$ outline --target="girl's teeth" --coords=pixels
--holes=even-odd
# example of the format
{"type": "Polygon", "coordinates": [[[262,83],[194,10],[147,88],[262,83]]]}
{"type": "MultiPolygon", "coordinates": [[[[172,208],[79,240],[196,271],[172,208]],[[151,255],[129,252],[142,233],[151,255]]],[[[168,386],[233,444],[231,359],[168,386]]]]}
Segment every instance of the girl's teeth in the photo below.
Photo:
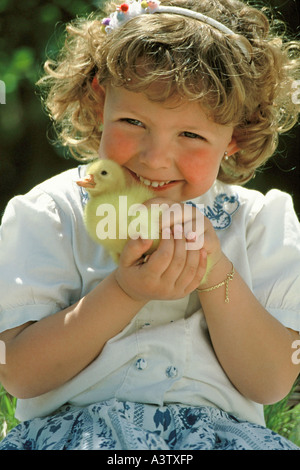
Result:
{"type": "Polygon", "coordinates": [[[141,176],[137,175],[139,178],[141,182],[147,186],[157,187],[162,186],[169,183],[170,181],[163,182],[151,181],[146,179],[141,176]]]}

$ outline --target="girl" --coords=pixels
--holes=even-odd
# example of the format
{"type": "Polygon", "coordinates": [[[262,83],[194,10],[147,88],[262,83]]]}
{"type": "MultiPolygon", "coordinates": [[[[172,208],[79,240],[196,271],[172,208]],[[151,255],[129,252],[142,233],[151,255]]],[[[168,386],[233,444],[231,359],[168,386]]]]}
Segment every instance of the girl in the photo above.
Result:
{"type": "Polygon", "coordinates": [[[293,97],[298,44],[282,42],[270,32],[267,18],[259,11],[237,0],[138,1],[111,7],[103,21],[97,17],[69,24],[67,43],[56,63],[48,62],[41,84],[46,86],[47,105],[63,142],[81,160],[99,157],[114,160],[123,166],[129,179],[152,187],[159,202],[204,204],[204,242],[201,249],[187,251],[181,222],[174,220],[155,252],[142,264],[141,258],[151,245],[151,240],[128,240],[117,267],[103,249],[88,238],[82,216],[88,194],[74,182],[85,175],[85,165],[56,176],[9,203],[3,218],[1,237],[1,339],[6,345],[6,364],[0,365],[0,379],[9,392],[18,397],[17,416],[22,422],[1,442],[0,449],[296,449],[295,445],[264,427],[263,404],[276,402],[288,393],[300,370],[298,361],[293,360],[300,329],[300,227],[289,196],[273,189],[266,195],[241,187],[275,151],[278,133],[293,127],[298,115],[293,97]]]}

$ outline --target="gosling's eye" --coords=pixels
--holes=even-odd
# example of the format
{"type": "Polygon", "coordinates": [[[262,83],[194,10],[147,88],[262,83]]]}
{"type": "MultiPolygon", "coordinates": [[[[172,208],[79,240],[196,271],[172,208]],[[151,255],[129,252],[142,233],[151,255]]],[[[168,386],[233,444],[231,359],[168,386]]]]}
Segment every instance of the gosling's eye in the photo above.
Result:
{"type": "Polygon", "coordinates": [[[108,174],[109,173],[105,170],[102,170],[101,173],[101,175],[105,175],[104,176],[108,174]]]}

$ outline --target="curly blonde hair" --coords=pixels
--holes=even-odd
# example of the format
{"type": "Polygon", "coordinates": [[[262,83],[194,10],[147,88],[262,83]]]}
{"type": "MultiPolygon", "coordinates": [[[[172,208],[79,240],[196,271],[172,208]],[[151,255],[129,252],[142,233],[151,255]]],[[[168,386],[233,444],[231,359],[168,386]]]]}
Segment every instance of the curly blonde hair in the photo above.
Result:
{"type": "MultiPolygon", "coordinates": [[[[78,19],[68,25],[65,45],[56,61],[48,60],[45,65],[46,75],[37,83],[45,89],[45,104],[55,125],[60,141],[67,146],[77,160],[85,161],[95,158],[101,137],[101,128],[99,124],[99,112],[102,106],[101,98],[92,85],[95,74],[101,85],[111,84],[125,87],[131,91],[150,93],[150,85],[159,79],[165,84],[164,93],[159,96],[148,95],[151,99],[163,101],[175,93],[191,100],[198,100],[217,123],[234,126],[234,133],[240,150],[227,160],[223,160],[217,178],[223,182],[241,184],[249,180],[257,169],[273,154],[277,146],[278,134],[289,130],[297,121],[299,106],[293,100],[294,86],[299,74],[299,43],[289,41],[272,30],[266,15],[261,11],[237,0],[162,0],[161,4],[183,7],[198,11],[219,21],[234,31],[249,50],[251,62],[238,46],[235,39],[208,25],[195,19],[173,14],[139,15],[107,35],[101,28],[102,14],[96,12],[88,18],[78,19]]],[[[116,9],[116,3],[107,5],[106,14],[116,9]]]]}

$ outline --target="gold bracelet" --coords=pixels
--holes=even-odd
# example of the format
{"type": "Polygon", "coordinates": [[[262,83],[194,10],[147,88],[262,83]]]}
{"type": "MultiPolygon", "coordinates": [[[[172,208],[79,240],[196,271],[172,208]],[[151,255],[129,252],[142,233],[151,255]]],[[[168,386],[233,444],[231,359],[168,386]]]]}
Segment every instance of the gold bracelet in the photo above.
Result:
{"type": "Polygon", "coordinates": [[[202,289],[198,288],[196,288],[197,291],[201,293],[204,292],[209,292],[214,290],[224,285],[225,285],[225,302],[228,303],[229,303],[229,281],[233,280],[234,274],[235,274],[235,270],[233,264],[232,265],[232,269],[230,273],[228,275],[227,273],[226,279],[218,284],[213,286],[209,288],[202,289]]]}

